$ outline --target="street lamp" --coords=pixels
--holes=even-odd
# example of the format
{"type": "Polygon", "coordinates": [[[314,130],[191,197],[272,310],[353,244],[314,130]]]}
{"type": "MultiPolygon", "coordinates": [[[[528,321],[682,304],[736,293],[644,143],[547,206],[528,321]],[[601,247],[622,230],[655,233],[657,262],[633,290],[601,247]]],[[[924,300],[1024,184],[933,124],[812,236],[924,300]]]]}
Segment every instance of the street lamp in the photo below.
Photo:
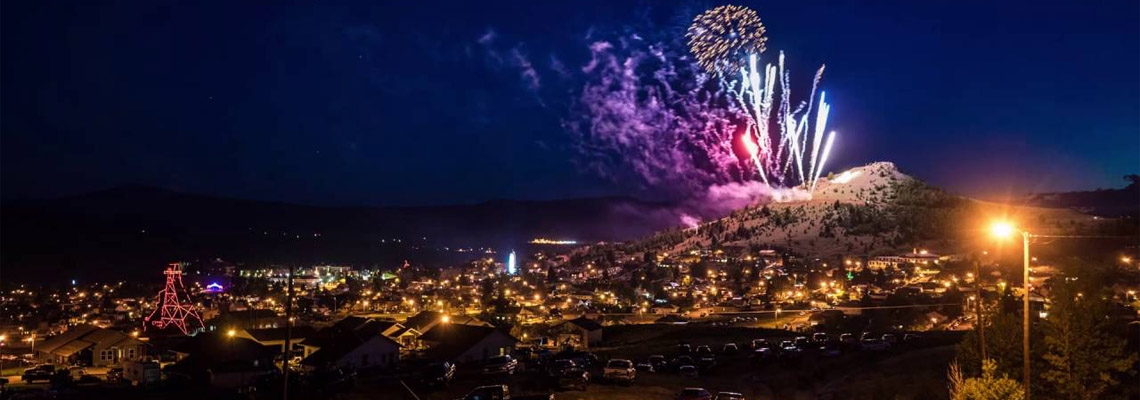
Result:
{"type": "Polygon", "coordinates": [[[1030,325],[1029,317],[1030,307],[1030,282],[1029,278],[1030,258],[1029,251],[1030,247],[1030,239],[1033,235],[1026,231],[1018,229],[1008,222],[996,222],[991,227],[992,232],[995,237],[1002,238],[1007,238],[1011,236],[1016,232],[1021,234],[1023,243],[1023,284],[1024,288],[1023,303],[1023,382],[1026,399],[1030,397],[1030,341],[1029,337],[1030,325]]]}

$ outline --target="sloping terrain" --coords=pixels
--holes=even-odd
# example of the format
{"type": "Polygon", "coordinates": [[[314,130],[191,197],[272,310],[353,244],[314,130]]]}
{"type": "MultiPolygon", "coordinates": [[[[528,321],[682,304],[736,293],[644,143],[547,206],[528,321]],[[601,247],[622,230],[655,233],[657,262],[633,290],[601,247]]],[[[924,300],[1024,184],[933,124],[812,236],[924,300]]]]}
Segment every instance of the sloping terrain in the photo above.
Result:
{"type": "Polygon", "coordinates": [[[951,194],[900,172],[891,162],[877,162],[828,176],[819,183],[810,199],[757,204],[738,210],[723,218],[705,223],[694,229],[672,229],[630,244],[632,251],[678,252],[696,248],[735,246],[781,249],[804,255],[823,256],[842,254],[884,254],[920,246],[948,253],[960,250],[986,233],[985,227],[995,219],[1013,219],[1023,226],[1041,232],[1061,231],[1070,232],[1099,229],[1104,220],[1067,209],[1024,207],[982,202],[951,194]]]}

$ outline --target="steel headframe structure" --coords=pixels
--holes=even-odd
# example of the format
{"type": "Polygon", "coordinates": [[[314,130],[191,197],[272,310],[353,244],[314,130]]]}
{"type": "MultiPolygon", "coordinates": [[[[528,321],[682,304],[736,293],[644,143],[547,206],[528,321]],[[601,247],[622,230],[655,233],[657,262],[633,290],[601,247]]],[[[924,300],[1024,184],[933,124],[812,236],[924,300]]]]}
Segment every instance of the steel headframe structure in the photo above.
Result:
{"type": "Polygon", "coordinates": [[[182,263],[171,263],[165,271],[166,281],[164,289],[158,293],[157,298],[156,308],[150,315],[145,318],[143,326],[144,331],[149,323],[159,329],[164,329],[170,326],[174,326],[180,329],[183,334],[189,334],[190,331],[187,326],[187,319],[197,320],[198,326],[205,326],[195,309],[187,294],[184,302],[180,297],[179,291],[185,291],[182,281],[182,263]],[[154,318],[156,314],[160,315],[158,319],[154,318]]]}

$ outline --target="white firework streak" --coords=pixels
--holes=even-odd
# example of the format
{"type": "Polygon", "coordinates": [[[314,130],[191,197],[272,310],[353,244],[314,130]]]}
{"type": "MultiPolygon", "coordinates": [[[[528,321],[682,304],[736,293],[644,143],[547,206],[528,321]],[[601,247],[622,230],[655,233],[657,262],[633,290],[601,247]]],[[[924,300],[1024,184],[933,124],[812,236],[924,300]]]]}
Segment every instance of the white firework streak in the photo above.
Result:
{"type": "MultiPolygon", "coordinates": [[[[822,166],[817,166],[817,160],[823,138],[824,131],[826,127],[826,122],[830,109],[829,105],[825,101],[825,92],[820,93],[819,107],[816,120],[815,129],[815,133],[813,142],[811,162],[809,172],[812,177],[816,176],[817,168],[822,166]]],[[[814,177],[811,182],[814,187],[814,177]]]]}
{"type": "Polygon", "coordinates": [[[740,68],[740,86],[730,80],[724,85],[743,111],[748,123],[745,133],[745,146],[763,181],[769,183],[770,178],[780,183],[793,179],[785,176],[794,163],[799,183],[813,191],[828,159],[835,132],[830,132],[825,143],[824,138],[831,106],[825,101],[825,93],[821,92],[817,107],[815,97],[825,66],[820,67],[814,78],[808,101],[791,111],[789,73],[784,67],[784,55],[781,51],[778,65],[767,64],[761,77],[756,54],[751,56],[746,66],[740,68]],[[773,145],[770,126],[775,111],[776,124],[779,128],[777,142],[773,145]],[[777,105],[773,101],[777,84],[781,93],[777,105]],[[814,108],[815,122],[809,125],[809,119],[814,108]]]}
{"type": "Polygon", "coordinates": [[[817,184],[822,170],[822,166],[825,165],[831,151],[835,137],[835,132],[831,131],[828,136],[826,143],[824,146],[822,155],[820,160],[820,164],[821,168],[817,170],[815,175],[810,186],[809,193],[813,193],[816,185],[817,184]]]}

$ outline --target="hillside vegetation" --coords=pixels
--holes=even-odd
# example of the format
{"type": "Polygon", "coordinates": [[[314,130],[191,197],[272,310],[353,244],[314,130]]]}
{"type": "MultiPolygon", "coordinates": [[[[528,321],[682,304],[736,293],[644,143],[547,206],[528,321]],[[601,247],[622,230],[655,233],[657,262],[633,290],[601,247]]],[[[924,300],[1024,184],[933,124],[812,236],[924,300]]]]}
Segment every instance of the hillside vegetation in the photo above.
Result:
{"type": "Polygon", "coordinates": [[[737,210],[722,218],[704,223],[694,229],[672,229],[627,244],[627,252],[654,251],[675,252],[698,248],[733,246],[780,249],[804,255],[823,256],[842,254],[885,254],[922,246],[945,252],[960,251],[985,232],[980,232],[991,220],[1012,218],[1037,230],[1073,232],[1103,230],[1106,221],[1070,210],[1013,206],[982,202],[952,194],[902,173],[890,162],[877,162],[823,178],[810,200],[757,204],[737,210]]]}

